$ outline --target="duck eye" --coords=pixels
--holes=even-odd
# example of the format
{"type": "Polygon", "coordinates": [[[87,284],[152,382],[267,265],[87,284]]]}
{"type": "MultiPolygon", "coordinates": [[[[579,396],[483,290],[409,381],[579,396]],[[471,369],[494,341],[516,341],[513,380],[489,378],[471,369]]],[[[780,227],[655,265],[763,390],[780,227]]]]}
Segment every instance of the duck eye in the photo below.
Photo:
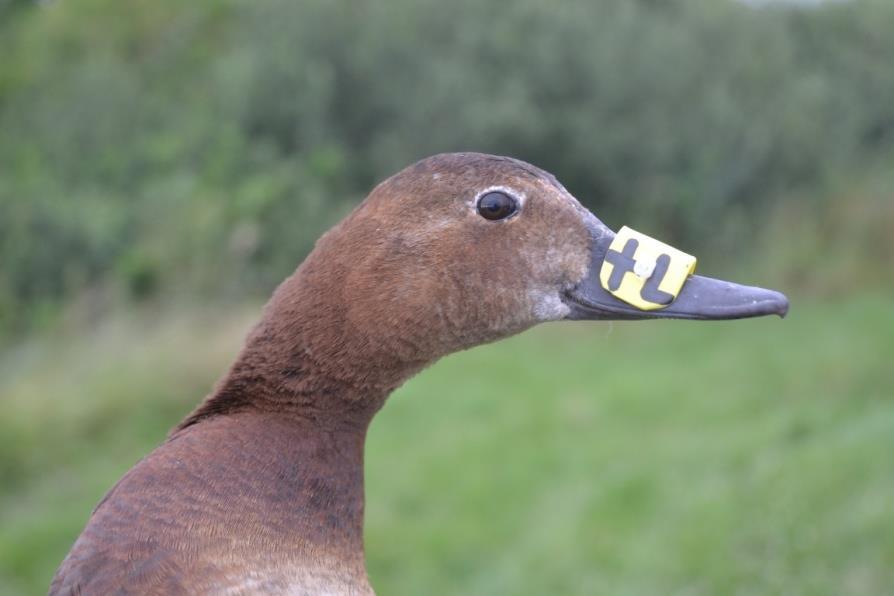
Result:
{"type": "Polygon", "coordinates": [[[480,197],[477,204],[477,209],[479,214],[486,219],[491,220],[496,220],[503,219],[515,213],[518,208],[516,200],[503,192],[493,191],[485,194],[480,197]]]}

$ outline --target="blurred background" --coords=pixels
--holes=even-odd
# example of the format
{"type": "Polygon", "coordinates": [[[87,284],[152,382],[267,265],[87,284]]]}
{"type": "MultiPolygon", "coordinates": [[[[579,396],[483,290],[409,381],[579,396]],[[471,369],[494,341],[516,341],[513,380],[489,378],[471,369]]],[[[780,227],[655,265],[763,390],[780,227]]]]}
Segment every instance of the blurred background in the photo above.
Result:
{"type": "Polygon", "coordinates": [[[367,552],[372,583],[381,594],[881,594],[894,592],[894,369],[894,4],[885,0],[789,3],[722,0],[491,1],[207,0],[0,1],[0,594],[41,594],[94,506],[108,488],[204,396],[231,360],[270,290],[298,264],[320,233],[347,213],[378,181],[419,158],[442,151],[471,150],[512,155],[547,169],[612,228],[628,224],[700,256],[700,272],[784,290],[793,301],[789,319],[717,323],[554,324],[496,345],[449,357],[400,389],[372,425],[367,454],[367,552]]]}

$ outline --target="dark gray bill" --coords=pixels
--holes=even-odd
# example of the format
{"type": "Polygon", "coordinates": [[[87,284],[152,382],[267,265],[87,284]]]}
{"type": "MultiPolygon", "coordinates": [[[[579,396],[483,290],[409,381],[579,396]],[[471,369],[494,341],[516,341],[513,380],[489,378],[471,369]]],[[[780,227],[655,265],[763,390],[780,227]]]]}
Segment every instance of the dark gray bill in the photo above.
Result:
{"type": "Polygon", "coordinates": [[[710,320],[738,319],[770,315],[786,316],[789,306],[788,298],[781,293],[771,290],[739,284],[697,275],[689,277],[676,299],[666,307],[659,310],[641,310],[615,297],[603,288],[600,281],[600,272],[605,255],[612,238],[608,237],[594,242],[589,270],[586,278],[576,287],[566,293],[565,302],[572,309],[567,319],[582,320],[628,320],[662,318],[710,320]]]}

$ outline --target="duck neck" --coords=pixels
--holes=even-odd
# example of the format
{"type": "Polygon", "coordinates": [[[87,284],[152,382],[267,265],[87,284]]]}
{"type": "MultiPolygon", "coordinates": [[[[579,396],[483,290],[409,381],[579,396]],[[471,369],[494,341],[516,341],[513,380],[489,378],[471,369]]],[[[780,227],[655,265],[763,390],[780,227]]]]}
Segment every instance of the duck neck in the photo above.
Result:
{"type": "Polygon", "coordinates": [[[184,428],[211,416],[250,410],[312,421],[322,428],[350,426],[364,429],[393,390],[440,355],[432,341],[414,341],[406,337],[414,328],[384,311],[377,302],[378,294],[352,281],[349,271],[353,256],[329,247],[329,232],[291,277],[279,286],[266,306],[262,318],[249,335],[242,351],[228,373],[209,397],[177,428],[184,428]],[[399,337],[394,330],[398,326],[404,328],[399,337]]]}
{"type": "Polygon", "coordinates": [[[245,345],[228,372],[215,389],[193,413],[176,428],[180,430],[212,417],[249,411],[270,414],[317,428],[323,431],[352,429],[356,432],[364,432],[391,392],[431,360],[403,356],[381,334],[375,335],[365,332],[349,317],[348,310],[335,294],[317,290],[307,279],[302,267],[294,276],[282,284],[266,307],[262,318],[246,339],[245,345]]]}
{"type": "Polygon", "coordinates": [[[314,356],[314,352],[299,336],[287,344],[263,320],[250,335],[242,352],[212,393],[176,430],[181,430],[210,418],[249,412],[273,416],[308,431],[352,433],[364,434],[372,418],[381,407],[388,395],[401,380],[395,379],[390,381],[384,377],[359,382],[346,366],[348,375],[337,369],[339,365],[330,361],[322,365],[314,356]]]}
{"type": "Polygon", "coordinates": [[[228,515],[246,515],[247,522],[234,531],[246,536],[258,536],[260,522],[268,535],[247,549],[268,554],[267,560],[288,556],[292,568],[316,570],[347,569],[354,578],[365,578],[363,559],[363,449],[368,425],[391,391],[425,364],[395,355],[386,342],[372,341],[351,322],[336,296],[308,290],[313,287],[301,282],[300,272],[277,291],[234,364],[209,397],[173,431],[170,443],[181,443],[181,439],[201,444],[205,454],[201,459],[216,472],[221,469],[226,478],[215,477],[214,482],[236,487],[237,498],[227,498],[228,515]],[[251,478],[250,487],[245,487],[245,478],[251,478]]]}
{"type": "Polygon", "coordinates": [[[256,329],[239,358],[212,394],[170,437],[174,444],[186,439],[205,450],[200,463],[214,471],[213,483],[229,487],[225,505],[229,529],[245,547],[244,560],[257,556],[257,565],[272,565],[278,570],[287,570],[284,585],[318,585],[320,591],[333,590],[333,586],[367,585],[363,546],[363,513],[364,507],[363,462],[365,437],[370,422],[387,397],[388,387],[378,384],[359,387],[346,379],[326,374],[306,353],[278,361],[273,356],[286,350],[271,349],[271,338],[263,327],[256,329]]]}

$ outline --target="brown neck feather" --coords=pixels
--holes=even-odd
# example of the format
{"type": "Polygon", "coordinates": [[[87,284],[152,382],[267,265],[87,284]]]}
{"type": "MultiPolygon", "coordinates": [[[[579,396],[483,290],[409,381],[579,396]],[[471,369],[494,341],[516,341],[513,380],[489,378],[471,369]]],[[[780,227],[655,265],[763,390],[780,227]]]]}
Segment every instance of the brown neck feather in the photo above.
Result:
{"type": "MultiPolygon", "coordinates": [[[[418,321],[394,320],[393,304],[375,302],[381,290],[376,291],[367,277],[351,275],[360,247],[351,251],[351,241],[364,245],[364,234],[354,226],[348,235],[341,232],[352,221],[350,216],[320,240],[315,249],[293,275],[282,283],[266,306],[262,318],[250,334],[240,355],[215,390],[175,431],[179,431],[209,417],[243,411],[258,411],[313,420],[324,426],[347,425],[365,428],[391,391],[443,353],[437,349],[437,340],[423,335],[421,340],[413,341],[396,335],[395,328],[418,329],[418,321]],[[333,241],[341,235],[342,243],[333,241]]],[[[369,274],[374,280],[378,273],[372,267],[369,274]]]]}
{"type": "MultiPolygon", "coordinates": [[[[426,363],[404,356],[381,335],[375,342],[369,339],[377,330],[361,328],[349,318],[346,297],[333,277],[331,258],[325,276],[316,270],[320,257],[310,256],[298,271],[277,290],[232,367],[205,401],[173,431],[168,441],[155,457],[188,458],[196,468],[181,489],[188,502],[212,483],[226,492],[223,501],[209,509],[225,508],[227,531],[252,538],[244,543],[246,550],[282,558],[285,568],[345,570],[344,581],[365,582],[362,539],[363,487],[363,447],[369,423],[393,389],[426,363]]],[[[329,586],[342,580],[325,579],[329,586]]],[[[205,520],[214,527],[220,520],[205,520]]],[[[309,579],[296,578],[303,586],[309,579]]]]}
{"type": "Polygon", "coordinates": [[[326,366],[320,366],[309,354],[300,338],[294,338],[295,344],[287,348],[281,345],[263,320],[250,336],[246,346],[228,373],[204,402],[174,430],[174,434],[209,418],[246,412],[265,413],[323,430],[353,430],[365,432],[373,416],[383,404],[390,390],[376,386],[356,386],[350,378],[331,376],[326,366]]]}
{"type": "Polygon", "coordinates": [[[253,588],[285,593],[297,586],[331,591],[339,586],[367,586],[363,549],[363,449],[366,427],[324,428],[312,420],[253,411],[207,417],[174,433],[168,441],[130,473],[97,512],[121,527],[108,528],[126,544],[130,534],[151,533],[158,544],[171,552],[194,553],[199,559],[184,554],[178,561],[191,569],[188,587],[198,592],[253,588]],[[240,582],[252,577],[263,578],[263,585],[251,586],[240,582]],[[147,523],[146,527],[134,526],[134,510],[140,513],[135,517],[147,523]]]}

